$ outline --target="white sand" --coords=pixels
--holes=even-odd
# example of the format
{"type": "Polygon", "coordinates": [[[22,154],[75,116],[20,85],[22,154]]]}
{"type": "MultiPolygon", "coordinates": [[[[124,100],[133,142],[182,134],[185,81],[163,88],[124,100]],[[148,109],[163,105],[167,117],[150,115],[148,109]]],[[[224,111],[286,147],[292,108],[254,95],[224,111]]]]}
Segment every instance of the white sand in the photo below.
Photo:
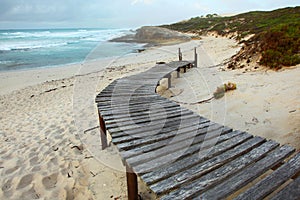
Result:
{"type": "Polygon", "coordinates": [[[172,91],[180,95],[170,98],[179,102],[192,103],[207,99],[212,96],[217,87],[229,81],[237,84],[237,90],[227,92],[223,98],[206,103],[193,105],[184,104],[182,105],[200,114],[217,122],[242,131],[246,131],[254,135],[258,135],[270,139],[272,139],[282,144],[289,144],[299,150],[300,148],[300,83],[300,67],[295,67],[277,72],[270,70],[262,69],[251,72],[243,73],[243,70],[229,71],[220,71],[219,68],[222,67],[222,60],[226,60],[239,49],[234,40],[221,38],[203,37],[203,52],[198,53],[207,54],[212,60],[200,60],[200,68],[189,70],[189,73],[184,74],[183,78],[174,80],[172,91]],[[218,66],[212,68],[209,66],[218,66]]]}
{"type": "MultiPolygon", "coordinates": [[[[0,73],[0,107],[1,111],[0,118],[0,140],[1,144],[0,157],[0,180],[1,184],[0,199],[33,199],[37,198],[48,199],[126,199],[127,194],[126,179],[123,166],[116,150],[112,147],[101,152],[99,130],[94,128],[98,126],[97,110],[95,106],[95,95],[116,78],[140,72],[154,66],[157,61],[164,61],[168,62],[177,59],[178,45],[165,47],[154,48],[142,53],[113,59],[90,62],[85,62],[81,64],[49,69],[27,70],[16,72],[0,73]],[[85,132],[88,128],[93,130],[85,132]]],[[[192,54],[192,50],[196,43],[180,44],[182,50],[192,54]]],[[[144,188],[141,192],[147,192],[144,188]]]]}
{"type": "MultiPolygon", "coordinates": [[[[113,146],[101,151],[99,135],[99,130],[94,128],[98,126],[97,114],[94,102],[95,95],[115,79],[143,71],[155,65],[158,60],[168,62],[177,59],[177,49],[181,47],[184,59],[193,60],[193,48],[198,46],[201,67],[184,74],[184,78],[174,79],[172,91],[180,95],[172,98],[178,101],[193,102],[210,96],[216,86],[228,80],[236,82],[238,86],[237,90],[226,94],[226,97],[208,104],[202,104],[197,107],[185,105],[218,122],[224,123],[237,129],[275,139],[282,143],[288,143],[300,149],[299,126],[299,78],[300,68],[279,72],[265,71],[253,72],[244,74],[240,71],[228,72],[218,72],[217,67],[209,67],[229,57],[238,50],[234,41],[220,38],[208,37],[201,42],[195,41],[183,44],[151,49],[141,53],[110,60],[90,62],[74,65],[50,69],[30,70],[19,72],[0,73],[0,140],[1,144],[0,157],[0,199],[67,199],[126,199],[127,194],[126,179],[123,166],[117,151],[113,146]]],[[[144,198],[149,195],[147,189],[141,188],[144,198]]]]}

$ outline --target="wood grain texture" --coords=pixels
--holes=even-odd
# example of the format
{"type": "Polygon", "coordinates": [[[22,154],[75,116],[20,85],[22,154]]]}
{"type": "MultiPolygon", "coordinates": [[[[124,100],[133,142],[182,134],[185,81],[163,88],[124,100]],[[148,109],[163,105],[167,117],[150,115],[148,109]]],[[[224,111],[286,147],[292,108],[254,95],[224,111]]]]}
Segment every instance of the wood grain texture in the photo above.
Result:
{"type": "Polygon", "coordinates": [[[294,150],[293,148],[285,145],[280,147],[278,143],[243,132],[239,131],[234,131],[230,128],[211,121],[155,93],[156,88],[162,78],[168,78],[168,86],[171,86],[171,76],[174,71],[178,78],[181,71],[185,72],[194,64],[194,61],[175,61],[164,64],[157,64],[152,68],[142,73],[115,80],[98,94],[95,99],[99,113],[106,124],[102,123],[112,136],[112,143],[116,145],[127,167],[130,171],[128,185],[132,198],[137,198],[136,173],[140,178],[161,200],[172,199],[223,199],[247,185],[280,163],[283,163],[281,167],[269,174],[238,196],[236,199],[263,199],[280,187],[287,181],[291,182],[277,194],[272,199],[299,199],[300,193],[300,178],[291,181],[292,177],[300,172],[300,152],[291,159],[287,159],[294,150]]]}

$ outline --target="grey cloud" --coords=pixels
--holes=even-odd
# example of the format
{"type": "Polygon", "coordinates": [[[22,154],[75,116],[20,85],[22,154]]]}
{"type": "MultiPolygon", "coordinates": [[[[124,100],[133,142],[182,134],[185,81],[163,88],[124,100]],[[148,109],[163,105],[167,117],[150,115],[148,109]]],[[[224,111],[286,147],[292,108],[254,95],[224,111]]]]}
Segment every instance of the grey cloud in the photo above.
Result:
{"type": "Polygon", "coordinates": [[[261,0],[246,0],[241,3],[240,0],[183,0],[179,1],[169,0],[140,0],[136,1],[130,0],[0,0],[0,28],[11,27],[34,27],[34,28],[51,26],[52,27],[117,27],[134,27],[144,25],[154,25],[174,22],[190,18],[191,17],[203,15],[210,13],[216,13],[220,14],[225,13],[239,12],[256,9],[265,9],[277,7],[281,5],[283,7],[290,4],[297,4],[292,0],[266,0],[262,2],[261,0]]]}

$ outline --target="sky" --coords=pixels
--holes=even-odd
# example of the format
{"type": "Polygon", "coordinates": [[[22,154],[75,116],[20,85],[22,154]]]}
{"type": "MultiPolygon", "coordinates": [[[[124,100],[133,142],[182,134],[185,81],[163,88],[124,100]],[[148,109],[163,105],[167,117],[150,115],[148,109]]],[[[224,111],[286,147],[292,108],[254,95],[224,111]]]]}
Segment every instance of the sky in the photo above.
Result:
{"type": "Polygon", "coordinates": [[[300,6],[300,0],[177,0],[86,0],[0,0],[0,29],[15,29],[38,28],[136,28],[146,25],[155,25],[168,24],[188,19],[198,16],[209,14],[235,14],[249,11],[260,10],[272,10],[278,8],[300,6]]]}

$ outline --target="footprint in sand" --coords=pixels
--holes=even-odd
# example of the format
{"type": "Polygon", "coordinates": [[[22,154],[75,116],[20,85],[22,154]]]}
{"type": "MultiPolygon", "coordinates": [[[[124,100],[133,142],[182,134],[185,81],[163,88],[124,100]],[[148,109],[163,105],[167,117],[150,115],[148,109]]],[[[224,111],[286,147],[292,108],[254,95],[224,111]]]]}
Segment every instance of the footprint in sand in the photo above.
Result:
{"type": "Polygon", "coordinates": [[[6,192],[10,190],[12,186],[12,179],[8,179],[10,180],[7,180],[4,184],[1,189],[2,189],[3,192],[6,192]]]}
{"type": "Polygon", "coordinates": [[[20,181],[17,187],[17,191],[19,189],[21,189],[31,184],[32,180],[33,180],[33,176],[32,174],[28,174],[28,175],[23,176],[20,181]]]}
{"type": "Polygon", "coordinates": [[[269,112],[270,110],[270,102],[266,101],[264,101],[263,108],[263,109],[265,112],[269,112]]]}
{"type": "Polygon", "coordinates": [[[37,172],[41,170],[41,167],[39,166],[34,166],[31,170],[31,172],[37,172]]]}
{"type": "Polygon", "coordinates": [[[36,156],[32,158],[31,158],[29,162],[30,162],[30,166],[33,166],[37,164],[39,160],[40,159],[36,156]]]}
{"type": "Polygon", "coordinates": [[[8,175],[14,172],[19,169],[19,166],[15,166],[5,171],[5,174],[8,175]]]}
{"type": "Polygon", "coordinates": [[[55,173],[51,175],[43,178],[42,181],[43,184],[46,189],[48,190],[55,187],[56,186],[58,174],[56,173],[55,173]]]}
{"type": "Polygon", "coordinates": [[[37,193],[37,192],[34,188],[34,186],[33,186],[27,191],[22,193],[21,195],[21,199],[40,199],[41,194],[37,193]]]}

